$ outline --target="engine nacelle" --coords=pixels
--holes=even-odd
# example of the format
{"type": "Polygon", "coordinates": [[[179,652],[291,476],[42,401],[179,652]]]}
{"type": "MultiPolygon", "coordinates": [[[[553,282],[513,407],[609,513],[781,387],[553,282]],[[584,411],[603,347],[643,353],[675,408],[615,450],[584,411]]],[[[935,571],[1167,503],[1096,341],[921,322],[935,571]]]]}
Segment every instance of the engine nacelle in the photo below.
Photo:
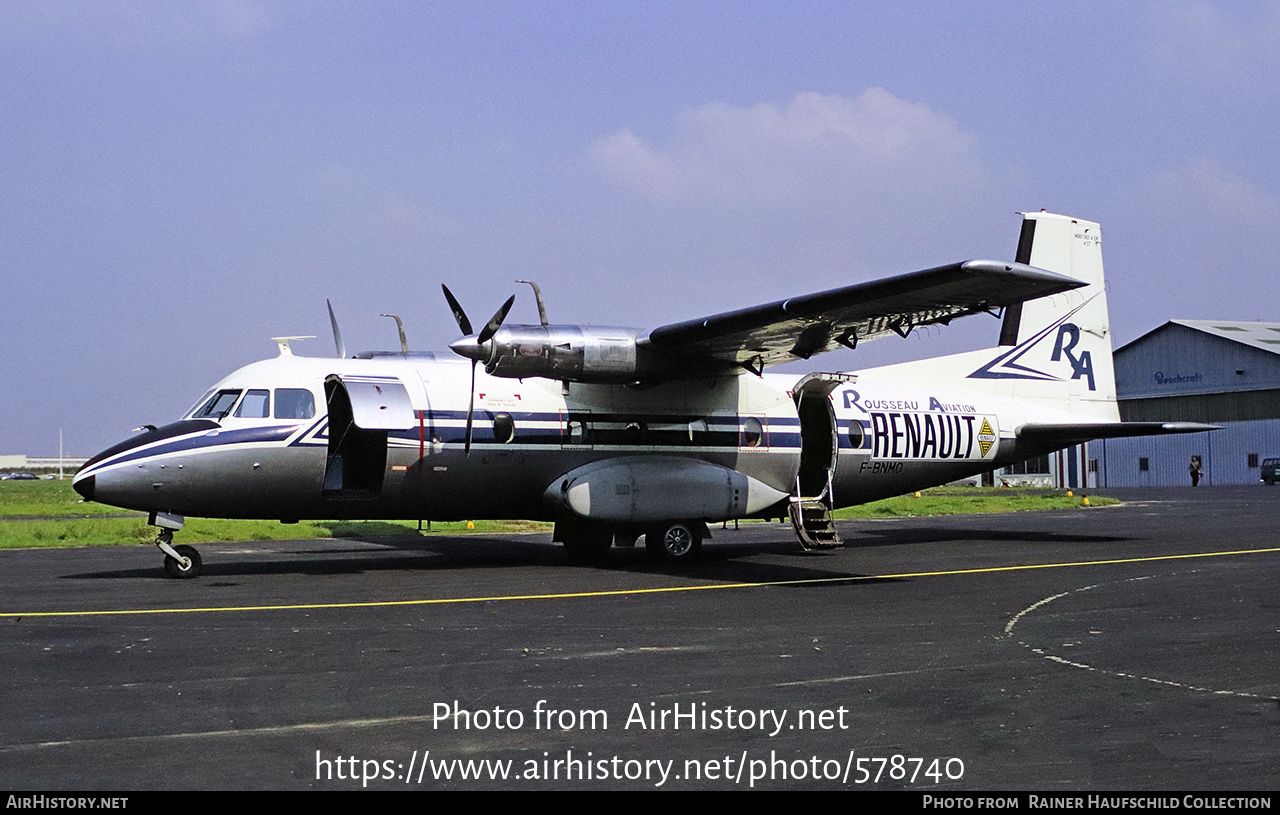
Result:
{"type": "Polygon", "coordinates": [[[633,329],[564,325],[537,326],[522,325],[500,328],[481,348],[486,372],[492,375],[511,378],[539,377],[578,382],[630,382],[637,377],[637,331],[633,329]]]}

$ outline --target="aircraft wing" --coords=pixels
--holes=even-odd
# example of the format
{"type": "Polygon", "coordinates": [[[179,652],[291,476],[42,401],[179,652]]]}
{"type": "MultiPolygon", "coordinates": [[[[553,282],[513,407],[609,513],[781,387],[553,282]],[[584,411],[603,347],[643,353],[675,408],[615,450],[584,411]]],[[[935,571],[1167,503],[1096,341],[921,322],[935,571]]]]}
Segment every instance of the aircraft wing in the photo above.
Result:
{"type": "Polygon", "coordinates": [[[740,365],[758,373],[763,367],[799,359],[895,333],[905,337],[914,326],[948,323],[951,319],[987,311],[1084,286],[1084,281],[1023,264],[985,260],[973,260],[801,296],[652,329],[643,341],[664,358],[687,361],[701,367],[729,367],[740,365]]]}

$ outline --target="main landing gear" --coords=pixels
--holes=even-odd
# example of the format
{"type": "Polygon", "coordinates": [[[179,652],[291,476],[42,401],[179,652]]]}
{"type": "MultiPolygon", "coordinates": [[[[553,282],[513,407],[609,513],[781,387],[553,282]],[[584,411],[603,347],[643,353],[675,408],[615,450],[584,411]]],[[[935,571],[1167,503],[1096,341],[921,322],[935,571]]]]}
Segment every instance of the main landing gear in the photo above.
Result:
{"type": "Polygon", "coordinates": [[[646,530],[645,539],[646,550],[652,555],[669,563],[686,563],[696,559],[700,551],[705,528],[705,524],[698,522],[682,522],[656,524],[646,530]]]}
{"type": "Polygon", "coordinates": [[[172,546],[173,530],[162,528],[155,541],[158,548],[165,553],[164,568],[168,577],[176,579],[188,579],[197,577],[201,573],[202,564],[201,557],[195,548],[189,545],[172,546]]]}
{"type": "Polygon", "coordinates": [[[644,535],[646,549],[651,558],[672,565],[690,563],[698,558],[703,539],[710,536],[704,521],[673,521],[656,523],[645,527],[626,526],[615,528],[608,525],[577,518],[563,518],[556,523],[554,540],[563,543],[570,563],[577,565],[600,564],[604,561],[612,545],[631,546],[640,534],[644,535]]]}

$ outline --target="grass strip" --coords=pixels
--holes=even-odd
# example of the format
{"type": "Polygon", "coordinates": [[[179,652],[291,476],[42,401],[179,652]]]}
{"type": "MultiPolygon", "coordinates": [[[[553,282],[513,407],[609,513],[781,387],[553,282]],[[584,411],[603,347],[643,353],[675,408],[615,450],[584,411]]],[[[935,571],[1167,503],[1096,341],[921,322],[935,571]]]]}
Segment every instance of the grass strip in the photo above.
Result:
{"type": "MultiPolygon", "coordinates": [[[[72,517],[96,514],[115,515],[120,511],[100,504],[80,502],[68,481],[14,482],[0,482],[0,519],[17,516],[47,516],[44,520],[11,520],[0,522],[0,549],[89,546],[151,542],[158,531],[139,513],[136,518],[72,517]]],[[[942,487],[835,511],[836,519],[864,519],[1078,508],[1086,506],[1081,495],[1068,496],[1065,491],[1018,488],[954,488],[942,487]]],[[[362,538],[417,534],[418,521],[312,521],[290,524],[266,520],[236,520],[189,518],[180,534],[181,542],[280,540],[308,538],[362,538]]],[[[446,535],[550,532],[552,524],[534,521],[433,522],[429,533],[446,535]]],[[[1094,507],[1120,503],[1114,499],[1091,495],[1087,506],[1094,507]]]]}

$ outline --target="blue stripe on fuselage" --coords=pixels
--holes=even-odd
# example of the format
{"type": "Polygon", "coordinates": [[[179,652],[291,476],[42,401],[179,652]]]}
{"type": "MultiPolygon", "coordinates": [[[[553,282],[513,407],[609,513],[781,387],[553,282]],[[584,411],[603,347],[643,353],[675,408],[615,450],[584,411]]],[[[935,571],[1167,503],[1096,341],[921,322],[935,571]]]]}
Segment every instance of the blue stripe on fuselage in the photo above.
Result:
{"type": "Polygon", "coordinates": [[[143,449],[137,449],[105,462],[108,466],[155,456],[219,446],[238,444],[277,444],[287,439],[299,429],[299,425],[258,427],[228,430],[207,430],[196,434],[178,438],[166,443],[143,449]]]}
{"type": "MultiPolygon", "coordinates": [[[[571,445],[560,424],[569,414],[593,425],[640,423],[662,425],[701,420],[707,422],[708,430],[700,432],[704,437],[685,444],[627,442],[606,438],[619,431],[590,428],[584,445],[595,448],[659,448],[675,450],[698,447],[740,448],[740,417],[717,415],[688,419],[684,415],[603,413],[567,410],[562,412],[510,412],[517,429],[516,444],[571,445]],[[556,423],[554,427],[531,427],[534,422],[556,423]],[[601,438],[592,441],[592,434],[601,438]]],[[[152,457],[229,445],[257,444],[266,445],[279,444],[298,434],[292,445],[327,446],[327,416],[321,416],[309,426],[289,425],[232,429],[208,428],[157,445],[140,437],[137,446],[100,463],[115,465],[152,457]]],[[[420,442],[423,429],[433,433],[426,443],[464,444],[466,431],[461,427],[442,427],[439,422],[465,422],[467,411],[455,410],[414,411],[423,427],[388,432],[388,437],[407,447],[420,442]]],[[[800,447],[799,419],[784,417],[766,417],[767,448],[787,449],[800,447]]],[[[502,446],[492,435],[492,429],[480,425],[488,424],[499,411],[483,410],[474,415],[473,445],[502,446]],[[475,437],[480,431],[489,438],[475,437]]],[[[841,434],[842,447],[848,444],[845,434],[841,434]]]]}

